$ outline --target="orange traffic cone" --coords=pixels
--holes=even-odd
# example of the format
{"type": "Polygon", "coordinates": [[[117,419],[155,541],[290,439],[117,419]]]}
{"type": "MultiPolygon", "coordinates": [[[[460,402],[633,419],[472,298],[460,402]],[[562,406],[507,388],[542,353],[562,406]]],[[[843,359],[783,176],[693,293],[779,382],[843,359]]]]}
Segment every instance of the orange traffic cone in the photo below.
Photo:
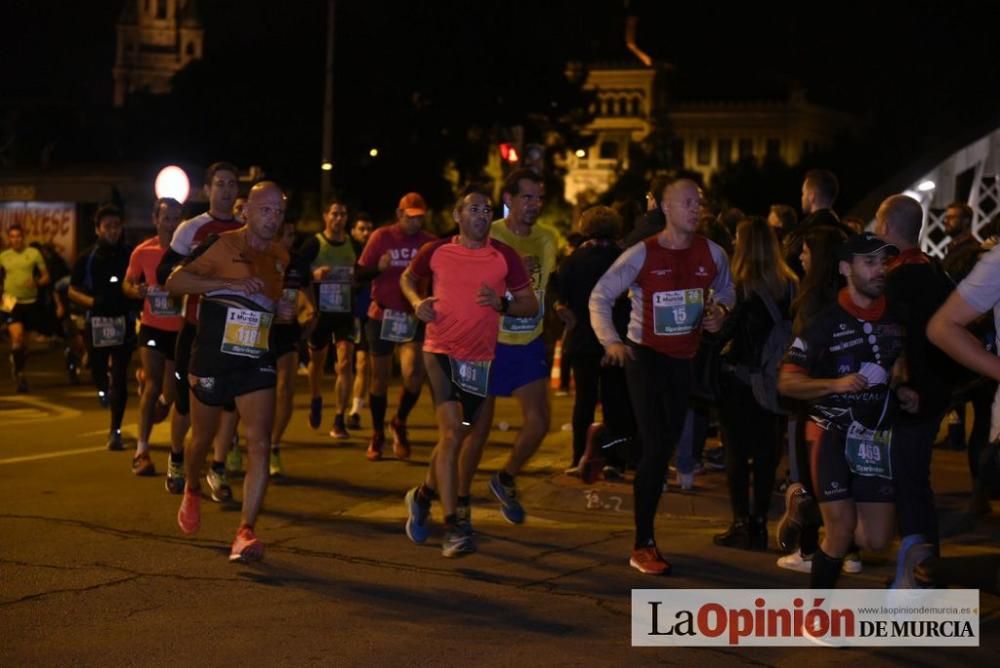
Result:
{"type": "Polygon", "coordinates": [[[550,375],[550,389],[559,390],[561,378],[562,339],[556,341],[554,351],[554,355],[552,367],[550,375]]]}

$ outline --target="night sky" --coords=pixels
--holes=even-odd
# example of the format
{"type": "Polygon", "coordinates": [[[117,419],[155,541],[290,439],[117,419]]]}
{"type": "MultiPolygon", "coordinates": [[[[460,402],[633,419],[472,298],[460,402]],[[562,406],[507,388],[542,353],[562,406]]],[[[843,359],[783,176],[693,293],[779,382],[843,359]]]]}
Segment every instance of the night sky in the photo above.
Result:
{"type": "MultiPolygon", "coordinates": [[[[0,22],[7,27],[0,65],[4,87],[0,108],[8,128],[13,118],[18,134],[17,167],[38,165],[40,146],[56,141],[50,166],[107,160],[184,160],[198,164],[221,158],[262,165],[272,174],[304,189],[316,188],[319,177],[325,1],[280,2],[251,0],[199,0],[206,33],[204,62],[180,76],[172,99],[140,100],[124,112],[111,109],[115,25],[123,0],[66,3],[53,0],[7,0],[0,11],[0,22]]],[[[481,139],[474,131],[518,123],[540,108],[553,116],[573,101],[563,77],[566,61],[629,61],[622,37],[626,11],[623,2],[445,1],[402,3],[379,0],[339,0],[337,29],[335,184],[363,207],[385,213],[402,191],[419,187],[438,206],[447,195],[439,175],[442,156],[481,139]],[[381,150],[374,162],[366,155],[373,145],[381,150]]],[[[631,11],[640,17],[639,44],[653,56],[674,65],[672,99],[782,98],[791,82],[804,84],[810,100],[855,113],[868,123],[856,160],[875,164],[885,179],[928,148],[996,118],[1000,103],[1000,46],[979,2],[866,3],[858,8],[827,2],[825,20],[811,12],[777,11],[769,3],[699,6],[695,3],[633,2],[631,11]]]]}

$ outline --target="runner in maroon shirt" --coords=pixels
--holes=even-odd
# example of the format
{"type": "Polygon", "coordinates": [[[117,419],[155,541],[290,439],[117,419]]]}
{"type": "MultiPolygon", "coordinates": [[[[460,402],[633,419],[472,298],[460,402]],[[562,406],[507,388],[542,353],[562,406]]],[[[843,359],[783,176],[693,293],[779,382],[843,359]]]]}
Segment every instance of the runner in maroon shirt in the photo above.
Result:
{"type": "Polygon", "coordinates": [[[371,357],[371,390],[369,401],[373,427],[373,435],[366,454],[370,461],[381,460],[385,439],[384,432],[388,382],[392,366],[392,355],[396,346],[400,347],[400,362],[403,378],[403,387],[397,412],[390,424],[394,439],[393,452],[400,459],[407,459],[411,453],[406,428],[407,416],[418,400],[424,374],[420,351],[424,329],[413,314],[412,307],[400,291],[399,278],[422,245],[436,240],[434,236],[421,229],[428,206],[418,193],[408,193],[399,201],[396,224],[380,228],[372,234],[359,260],[357,275],[361,281],[372,277],[371,300],[366,327],[371,357]]]}

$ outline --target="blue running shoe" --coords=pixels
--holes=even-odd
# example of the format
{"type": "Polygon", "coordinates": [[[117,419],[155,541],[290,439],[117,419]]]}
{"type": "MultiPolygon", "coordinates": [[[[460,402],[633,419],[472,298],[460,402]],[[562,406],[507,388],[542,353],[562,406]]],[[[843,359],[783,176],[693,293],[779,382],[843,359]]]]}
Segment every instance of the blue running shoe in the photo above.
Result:
{"type": "Polygon", "coordinates": [[[501,504],[501,512],[505,520],[513,524],[523,524],[525,517],[525,513],[523,508],[517,498],[517,492],[515,486],[507,486],[502,483],[499,478],[499,472],[490,479],[489,488],[501,504]]]}
{"type": "Polygon", "coordinates": [[[425,508],[420,502],[417,495],[419,487],[414,487],[407,492],[404,501],[408,514],[408,518],[405,525],[406,533],[412,542],[418,545],[422,544],[427,540],[429,533],[428,521],[430,510],[429,503],[425,508]]]}

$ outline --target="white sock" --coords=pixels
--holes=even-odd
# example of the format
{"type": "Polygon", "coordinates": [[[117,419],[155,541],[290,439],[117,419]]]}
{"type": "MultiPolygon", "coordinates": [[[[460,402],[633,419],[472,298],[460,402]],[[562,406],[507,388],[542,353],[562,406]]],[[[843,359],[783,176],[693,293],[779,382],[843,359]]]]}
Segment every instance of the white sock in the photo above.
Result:
{"type": "Polygon", "coordinates": [[[354,397],[352,401],[351,414],[360,414],[360,413],[364,407],[364,400],[358,397],[354,397]]]}

